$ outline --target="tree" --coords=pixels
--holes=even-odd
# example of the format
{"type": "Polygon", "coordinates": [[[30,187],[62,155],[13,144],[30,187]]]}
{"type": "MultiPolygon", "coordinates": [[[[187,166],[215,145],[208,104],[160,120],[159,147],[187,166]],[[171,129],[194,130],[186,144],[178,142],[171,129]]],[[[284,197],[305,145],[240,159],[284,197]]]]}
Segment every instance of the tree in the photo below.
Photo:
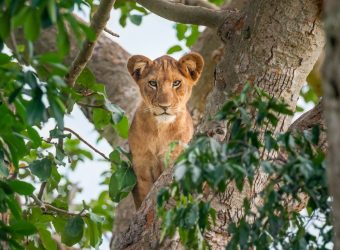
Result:
{"type": "MultiPolygon", "coordinates": [[[[91,29],[69,14],[77,1],[68,4],[51,1],[36,3],[29,7],[18,1],[18,8],[11,3],[1,3],[5,11],[2,15],[1,37],[13,50],[18,63],[3,54],[3,75],[8,72],[14,73],[3,81],[4,93],[2,98],[8,108],[2,111],[14,122],[18,117],[25,122],[23,127],[10,126],[1,134],[3,140],[1,149],[4,155],[1,159],[13,165],[12,172],[8,177],[17,177],[20,159],[30,153],[23,146],[27,141],[17,139],[12,130],[29,138],[31,144],[30,149],[38,149],[42,145],[33,126],[43,121],[45,116],[54,117],[59,123],[46,142],[56,146],[56,156],[26,158],[27,165],[21,167],[27,168],[42,181],[50,192],[52,178],[58,178],[55,169],[65,155],[80,154],[77,147],[66,147],[73,142],[66,139],[67,134],[62,131],[74,132],[63,128],[62,115],[69,112],[73,103],[68,103],[69,97],[64,93],[72,93],[72,102],[77,102],[102,135],[115,147],[109,159],[117,170],[111,179],[112,184],[116,184],[119,171],[128,171],[128,160],[124,151],[116,146],[122,142],[117,135],[126,136],[126,120],[120,108],[108,103],[102,87],[96,82],[104,83],[110,101],[122,107],[130,119],[138,100],[130,97],[136,95],[136,89],[123,64],[130,55],[99,32],[106,26],[104,21],[112,1],[102,1],[98,10],[106,10],[105,14],[92,17],[91,29]],[[45,105],[41,100],[41,81],[48,81],[47,93],[50,108],[47,113],[41,111],[45,105]],[[94,52],[87,69],[82,71],[97,37],[101,46],[94,52]],[[29,71],[19,74],[22,64],[30,64],[36,69],[36,74],[29,71]],[[78,52],[77,45],[84,35],[88,40],[82,50],[78,52]],[[23,98],[26,82],[33,98],[28,100],[23,98]],[[66,71],[61,64],[64,59],[74,65],[66,71]],[[5,81],[20,82],[14,87],[5,86],[5,81]],[[41,16],[42,26],[51,26],[41,31],[37,16],[41,16]],[[51,48],[57,48],[62,57],[50,53],[51,48]],[[70,51],[67,32],[70,28],[72,32],[70,51]],[[28,42],[24,52],[17,44],[28,42]],[[104,57],[116,63],[108,66],[104,57]],[[55,174],[39,172],[45,168],[55,174]],[[32,47],[38,56],[32,57],[32,47]],[[70,87],[64,87],[63,81],[69,83],[70,87]],[[22,26],[24,32],[14,27],[22,26]],[[22,103],[28,107],[22,111],[22,103]],[[76,91],[72,89],[76,81],[76,91]],[[110,72],[110,76],[103,73],[110,72]],[[109,110],[113,115],[108,115],[109,110]]],[[[198,125],[197,131],[210,136],[220,142],[224,142],[230,133],[224,120],[214,121],[210,119],[227,101],[240,94],[245,84],[249,83],[266,91],[271,98],[283,100],[289,107],[277,110],[278,116],[277,122],[266,128],[272,135],[294,129],[301,131],[307,129],[318,123],[323,126],[321,105],[317,106],[292,125],[288,110],[295,110],[299,92],[322,50],[324,43],[320,14],[322,10],[322,0],[302,1],[293,0],[272,2],[268,0],[235,1],[230,4],[239,7],[240,11],[219,7],[205,1],[186,1],[179,3],[164,0],[152,1],[137,0],[138,5],[133,2],[116,1],[116,7],[122,10],[121,24],[129,17],[132,22],[140,23],[141,16],[130,15],[129,11],[134,9],[145,15],[145,8],[165,18],[182,23],[208,26],[192,48],[201,53],[208,65],[193,95],[190,105],[198,125]]],[[[50,242],[51,236],[45,227],[52,222],[57,233],[61,233],[63,242],[71,246],[81,240],[85,221],[85,235],[93,235],[82,239],[83,247],[100,243],[101,222],[85,203],[85,212],[73,214],[59,204],[44,204],[41,195],[46,187],[43,183],[38,196],[32,194],[32,187],[25,182],[4,180],[1,185],[8,189],[2,212],[10,210],[17,220],[7,226],[3,225],[8,235],[13,234],[13,239],[38,232],[43,247],[50,242]],[[29,217],[36,213],[37,218],[48,218],[41,213],[53,213],[42,225],[26,224],[12,204],[16,204],[13,192],[23,195],[30,195],[38,207],[29,217]],[[65,213],[69,217],[57,220],[55,214],[65,213]],[[14,232],[17,223],[26,230],[14,232]],[[26,185],[31,192],[23,193],[21,185],[26,185]]],[[[271,182],[266,172],[258,171],[254,177],[255,181],[239,190],[235,182],[229,183],[223,195],[212,195],[210,204],[217,214],[215,223],[203,236],[214,250],[224,247],[232,238],[227,232],[227,225],[239,225],[247,211],[244,207],[244,197],[251,201],[248,210],[252,211],[264,201],[257,196],[271,182]]],[[[128,248],[155,248],[161,237],[160,221],[156,215],[156,198],[161,189],[171,184],[174,168],[168,168],[159,179],[140,210],[136,214],[128,228],[123,228],[120,234],[116,234],[112,247],[119,249],[128,248]]],[[[133,176],[119,187],[111,188],[111,198],[118,202],[133,186],[133,176]]],[[[192,37],[184,38],[190,46],[197,35],[197,27],[177,24],[178,37],[183,37],[183,29],[191,29],[192,37]]],[[[300,198],[292,202],[287,201],[286,206],[292,211],[298,211],[307,205],[307,199],[300,198]]],[[[178,248],[179,240],[185,236],[166,238],[161,246],[165,248],[178,248]]],[[[259,138],[265,137],[265,127],[259,127],[259,138]]],[[[273,160],[287,161],[285,157],[273,160]]],[[[97,8],[89,1],[93,11],[97,8]]],[[[319,144],[326,142],[322,136],[319,144]]],[[[8,240],[6,233],[2,240],[8,240]]],[[[223,1],[210,1],[218,4],[223,1]]],[[[259,103],[266,103],[261,98],[259,103]]],[[[14,240],[8,244],[16,244],[14,240]]],[[[30,239],[27,244],[33,244],[30,239]]]]}
{"type": "Polygon", "coordinates": [[[339,175],[339,156],[336,151],[339,147],[340,139],[338,130],[340,114],[339,108],[340,101],[339,92],[340,86],[339,73],[337,69],[337,65],[339,60],[339,45],[338,41],[339,37],[338,33],[335,31],[339,29],[339,22],[336,21],[340,5],[337,1],[327,1],[325,9],[326,15],[325,22],[327,43],[326,48],[326,58],[324,66],[324,74],[325,80],[324,89],[325,93],[324,100],[325,114],[328,131],[327,130],[329,144],[328,161],[329,166],[328,170],[329,186],[330,192],[333,198],[333,209],[334,231],[335,236],[334,241],[335,246],[334,250],[340,248],[340,227],[338,218],[339,218],[340,195],[338,189],[336,188],[339,175]]]}

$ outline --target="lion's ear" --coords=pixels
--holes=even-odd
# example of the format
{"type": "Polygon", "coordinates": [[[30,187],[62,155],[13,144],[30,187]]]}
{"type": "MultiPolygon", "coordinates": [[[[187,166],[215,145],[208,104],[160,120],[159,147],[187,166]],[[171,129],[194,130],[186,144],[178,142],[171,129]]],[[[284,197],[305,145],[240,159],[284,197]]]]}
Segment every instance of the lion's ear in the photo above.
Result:
{"type": "Polygon", "coordinates": [[[201,55],[197,53],[192,52],[190,53],[185,55],[181,58],[179,59],[179,63],[182,70],[186,74],[195,82],[198,80],[202,72],[204,64],[204,61],[201,55]]]}
{"type": "Polygon", "coordinates": [[[136,81],[138,81],[140,79],[143,72],[146,66],[152,64],[152,61],[148,58],[144,56],[140,55],[135,55],[131,57],[130,57],[128,61],[127,66],[129,72],[134,79],[136,81]]]}

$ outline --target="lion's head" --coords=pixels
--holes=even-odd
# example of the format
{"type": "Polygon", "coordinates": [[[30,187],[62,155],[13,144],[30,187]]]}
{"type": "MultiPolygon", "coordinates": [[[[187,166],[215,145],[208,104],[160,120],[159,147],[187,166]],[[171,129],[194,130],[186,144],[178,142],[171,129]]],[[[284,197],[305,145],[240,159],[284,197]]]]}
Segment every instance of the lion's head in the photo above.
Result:
{"type": "Polygon", "coordinates": [[[186,104],[190,97],[192,88],[198,80],[202,71],[204,63],[203,59],[198,53],[189,53],[178,60],[166,55],[156,59],[153,61],[146,57],[141,55],[132,56],[128,61],[127,67],[130,73],[138,85],[146,107],[146,112],[151,112],[159,122],[173,122],[178,114],[186,110],[186,104]]]}

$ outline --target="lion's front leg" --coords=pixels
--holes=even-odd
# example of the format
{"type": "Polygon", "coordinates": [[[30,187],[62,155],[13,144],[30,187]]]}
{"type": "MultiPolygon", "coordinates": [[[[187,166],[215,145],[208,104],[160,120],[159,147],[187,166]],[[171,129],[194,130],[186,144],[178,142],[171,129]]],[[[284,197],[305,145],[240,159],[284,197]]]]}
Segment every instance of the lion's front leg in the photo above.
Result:
{"type": "Polygon", "coordinates": [[[153,185],[154,181],[153,171],[152,171],[157,164],[157,160],[152,154],[148,152],[147,152],[142,153],[137,155],[133,155],[133,168],[136,175],[137,181],[136,185],[132,191],[133,196],[136,208],[137,209],[140,207],[143,201],[151,189],[153,185]]]}

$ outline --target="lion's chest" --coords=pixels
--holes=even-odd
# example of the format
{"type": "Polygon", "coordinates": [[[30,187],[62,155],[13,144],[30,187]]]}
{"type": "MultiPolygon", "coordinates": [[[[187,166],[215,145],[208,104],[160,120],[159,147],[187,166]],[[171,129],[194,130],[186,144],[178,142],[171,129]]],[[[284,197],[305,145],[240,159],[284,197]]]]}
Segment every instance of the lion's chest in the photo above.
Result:
{"type": "Polygon", "coordinates": [[[148,146],[147,147],[154,156],[158,158],[162,158],[170,149],[170,144],[174,142],[187,143],[185,136],[181,130],[178,130],[174,128],[166,128],[156,131],[150,132],[145,139],[148,146]]]}

